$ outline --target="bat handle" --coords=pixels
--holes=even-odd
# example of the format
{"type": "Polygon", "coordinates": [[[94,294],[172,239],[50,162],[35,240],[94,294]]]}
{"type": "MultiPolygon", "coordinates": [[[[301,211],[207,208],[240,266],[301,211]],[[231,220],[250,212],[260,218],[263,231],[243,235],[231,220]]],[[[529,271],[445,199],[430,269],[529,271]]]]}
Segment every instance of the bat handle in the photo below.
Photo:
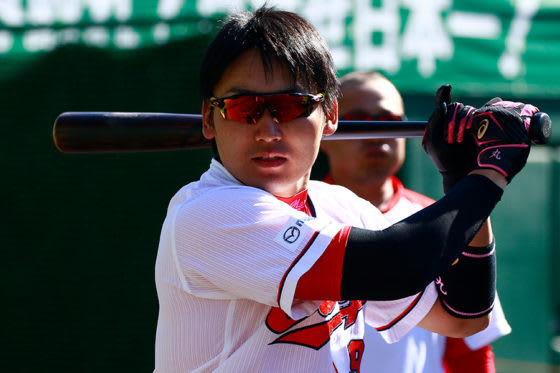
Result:
{"type": "Polygon", "coordinates": [[[548,114],[544,112],[537,112],[532,116],[529,127],[529,138],[534,144],[541,145],[547,144],[549,142],[551,135],[551,120],[548,114]]]}
{"type": "MultiPolygon", "coordinates": [[[[547,113],[543,112],[536,112],[532,117],[530,121],[528,132],[529,138],[534,144],[539,145],[544,145],[548,143],[551,137],[551,121],[550,117],[547,113]]],[[[447,113],[447,106],[445,102],[442,102],[440,105],[441,110],[445,113],[447,113]]]]}

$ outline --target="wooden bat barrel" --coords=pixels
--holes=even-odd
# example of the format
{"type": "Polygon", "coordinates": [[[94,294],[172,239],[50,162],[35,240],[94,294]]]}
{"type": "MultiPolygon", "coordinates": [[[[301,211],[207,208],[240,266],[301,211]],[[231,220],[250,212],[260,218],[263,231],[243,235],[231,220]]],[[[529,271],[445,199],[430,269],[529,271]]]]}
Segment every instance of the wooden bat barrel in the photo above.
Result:
{"type": "Polygon", "coordinates": [[[58,116],[53,127],[53,136],[56,147],[62,152],[67,153],[140,152],[151,151],[162,151],[203,148],[210,146],[211,142],[203,137],[201,129],[201,116],[192,114],[150,113],[146,112],[66,112],[58,116]]]}

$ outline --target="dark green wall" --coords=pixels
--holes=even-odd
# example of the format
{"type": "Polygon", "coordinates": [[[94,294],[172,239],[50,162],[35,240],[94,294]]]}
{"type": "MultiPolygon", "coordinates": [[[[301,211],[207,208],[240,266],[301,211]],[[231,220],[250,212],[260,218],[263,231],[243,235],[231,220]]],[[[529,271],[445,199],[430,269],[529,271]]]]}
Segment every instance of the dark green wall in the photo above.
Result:
{"type": "Polygon", "coordinates": [[[153,350],[157,305],[153,270],[160,229],[169,199],[179,187],[194,179],[207,168],[211,154],[206,150],[153,153],[91,155],[60,154],[55,148],[52,139],[52,126],[57,115],[65,111],[142,111],[200,113],[197,83],[199,60],[208,40],[201,38],[156,49],[137,52],[108,53],[85,49],[61,49],[47,56],[24,75],[2,82],[0,88],[3,133],[1,137],[2,187],[4,221],[0,243],[4,253],[2,276],[5,293],[3,324],[9,338],[5,339],[9,369],[3,363],[3,371],[32,372],[93,372],[106,371],[149,372],[153,370],[153,350]]]}

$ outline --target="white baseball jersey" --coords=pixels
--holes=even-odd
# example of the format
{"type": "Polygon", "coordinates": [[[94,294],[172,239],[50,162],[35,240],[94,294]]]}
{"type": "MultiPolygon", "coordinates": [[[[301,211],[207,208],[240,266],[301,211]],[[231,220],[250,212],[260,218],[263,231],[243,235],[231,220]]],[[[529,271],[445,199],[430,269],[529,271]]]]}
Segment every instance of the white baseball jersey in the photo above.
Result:
{"type": "MultiPolygon", "coordinates": [[[[420,373],[428,373],[443,372],[442,361],[445,350],[446,337],[418,327],[413,329],[399,341],[390,345],[384,341],[373,327],[369,325],[369,321],[366,317],[365,340],[365,350],[362,365],[362,372],[420,373]]],[[[405,188],[398,178],[393,177],[393,185],[395,194],[384,212],[385,217],[392,223],[399,221],[420,210],[433,202],[430,198],[405,188]]],[[[487,329],[464,339],[467,346],[473,350],[478,349],[511,332],[511,328],[506,320],[498,298],[496,298],[490,324],[487,329]]]]}
{"type": "Polygon", "coordinates": [[[368,309],[369,321],[388,342],[394,342],[412,328],[429,312],[438,295],[433,283],[420,293],[404,299],[380,302],[346,301],[329,301],[325,289],[340,283],[345,244],[337,242],[338,232],[352,226],[373,229],[385,228],[386,221],[377,209],[345,188],[311,181],[307,193],[315,218],[293,208],[263,190],[242,185],[218,162],[213,160],[209,169],[199,180],[184,187],[172,198],[162,230],[156,263],[156,283],[160,307],[156,335],[155,372],[334,372],[347,372],[357,367],[363,354],[364,308],[368,309]],[[303,289],[310,294],[320,294],[315,301],[298,299],[295,294],[303,289]]]}

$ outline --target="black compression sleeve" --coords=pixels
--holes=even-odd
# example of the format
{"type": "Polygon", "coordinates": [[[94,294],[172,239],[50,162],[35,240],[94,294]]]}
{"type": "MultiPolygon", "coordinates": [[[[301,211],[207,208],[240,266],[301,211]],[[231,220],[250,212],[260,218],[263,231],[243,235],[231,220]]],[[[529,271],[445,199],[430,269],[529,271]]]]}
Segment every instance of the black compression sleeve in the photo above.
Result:
{"type": "Polygon", "coordinates": [[[473,238],[487,218],[503,193],[502,189],[482,175],[470,175],[458,182],[442,199],[413,215],[381,231],[373,231],[353,227],[350,232],[344,260],[341,287],[341,299],[390,300],[409,296],[422,290],[448,267],[473,238]]]}
{"type": "Polygon", "coordinates": [[[467,247],[459,256],[455,262],[436,279],[436,286],[442,305],[451,315],[461,318],[476,318],[491,312],[493,307],[496,293],[496,267],[495,246],[493,242],[485,247],[467,247]]]}

